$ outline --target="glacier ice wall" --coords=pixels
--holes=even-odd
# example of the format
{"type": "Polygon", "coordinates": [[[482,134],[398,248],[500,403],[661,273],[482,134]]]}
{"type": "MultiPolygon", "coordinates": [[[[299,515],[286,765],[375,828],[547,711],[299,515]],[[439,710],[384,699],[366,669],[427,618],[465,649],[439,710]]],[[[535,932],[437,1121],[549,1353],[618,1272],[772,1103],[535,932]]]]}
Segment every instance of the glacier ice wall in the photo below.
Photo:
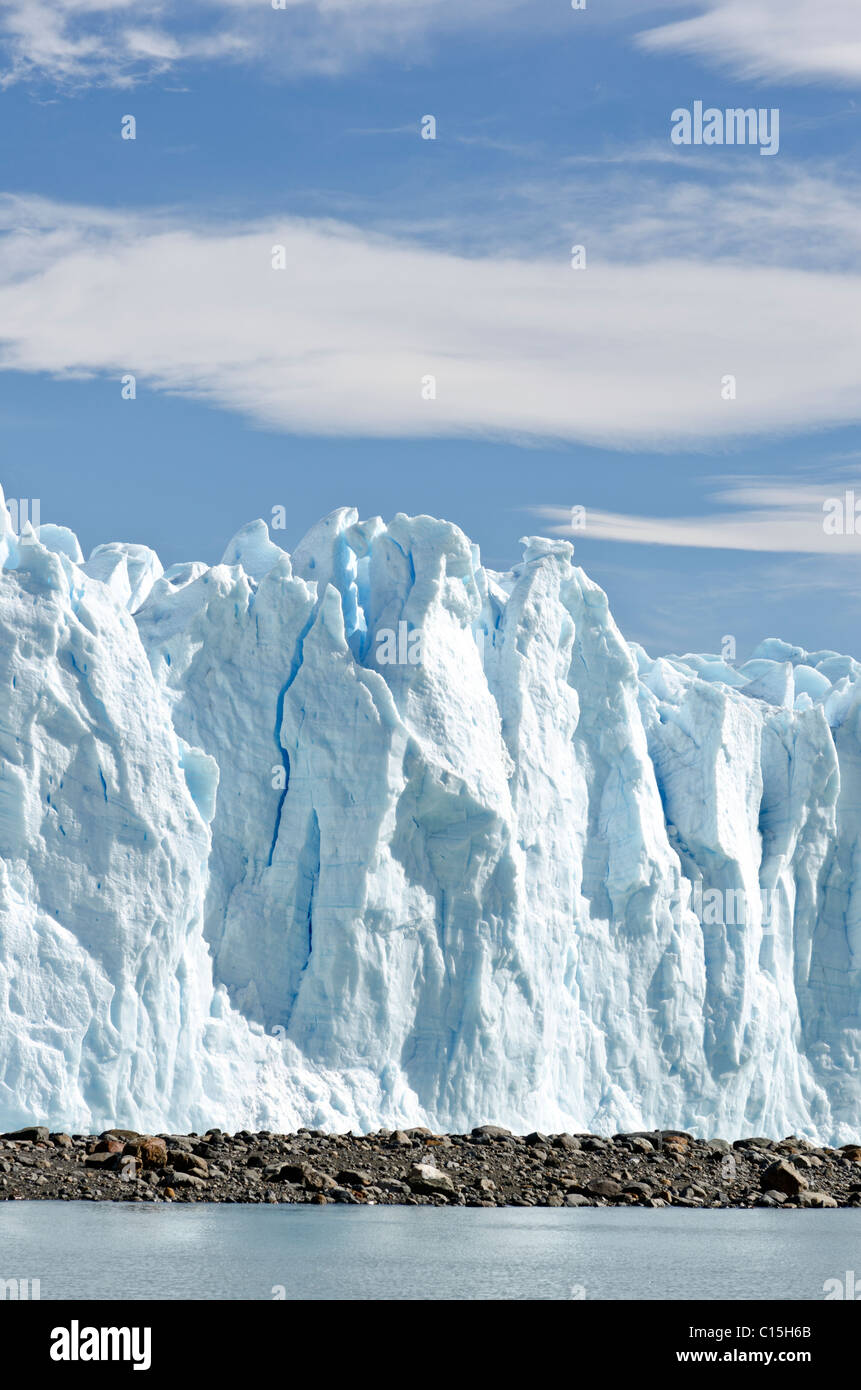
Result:
{"type": "Polygon", "coordinates": [[[861,670],[853,659],[769,640],[741,667],[709,654],[653,659],[620,636],[603,593],[575,564],[570,543],[529,537],[511,573],[492,573],[457,526],[428,517],[361,520],[350,508],[329,515],[288,556],[258,520],[239,531],[216,567],[192,561],[166,571],[146,546],[109,543],[84,560],[74,534],[55,524],[16,535],[0,510],[0,1126],[35,1118],[76,1130],[123,1123],[142,1128],[365,1128],[409,1122],[454,1129],[489,1120],[517,1127],[608,1131],[665,1125],[707,1134],[794,1133],[840,1142],[857,1137],[861,1090],[861,670]]]}

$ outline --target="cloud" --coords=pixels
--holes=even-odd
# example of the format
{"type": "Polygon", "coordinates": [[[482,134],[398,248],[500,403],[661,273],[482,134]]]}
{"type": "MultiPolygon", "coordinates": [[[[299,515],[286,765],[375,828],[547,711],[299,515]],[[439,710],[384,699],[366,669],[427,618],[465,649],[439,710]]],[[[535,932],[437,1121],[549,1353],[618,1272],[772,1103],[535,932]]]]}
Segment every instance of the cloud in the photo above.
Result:
{"type": "Polygon", "coordinates": [[[638,44],[651,52],[685,52],[706,60],[709,64],[728,69],[741,78],[796,82],[825,82],[857,85],[861,80],[861,31],[857,0],[748,0],[705,0],[697,16],[667,23],[640,34],[638,44]]]}
{"type": "Polygon", "coordinates": [[[800,269],[672,259],[570,268],[567,258],[463,256],[342,223],[289,219],[213,225],[167,215],[137,215],[10,197],[0,201],[0,367],[29,372],[138,376],[138,391],[163,390],[198,398],[284,431],[399,437],[477,434],[582,441],[616,447],[662,448],[834,425],[861,418],[856,366],[861,357],[861,276],[800,269]],[[722,380],[729,372],[737,377],[737,400],[722,399],[722,380]],[[272,269],[272,247],[285,247],[286,270],[272,269]],[[436,399],[423,399],[422,384],[435,377],[436,399]]]}
{"type": "Polygon", "coordinates": [[[379,54],[419,56],[427,43],[467,27],[480,28],[521,8],[527,0],[471,0],[469,7],[452,4],[452,0],[285,0],[283,8],[274,9],[270,0],[183,0],[182,5],[166,6],[162,0],[4,0],[0,7],[0,45],[6,56],[0,75],[0,85],[26,79],[45,79],[67,88],[94,84],[127,87],[185,63],[209,60],[253,61],[288,72],[335,74],[379,54]]]}
{"type": "Polygon", "coordinates": [[[584,526],[572,526],[571,507],[538,507],[531,509],[549,523],[553,534],[636,544],[717,550],[828,555],[861,555],[861,515],[856,522],[855,505],[861,510],[861,474],[858,489],[847,488],[845,482],[830,484],[777,482],[772,479],[739,480],[711,495],[714,503],[728,504],[728,509],[715,508],[706,515],[696,517],[632,515],[588,509],[584,526]]]}

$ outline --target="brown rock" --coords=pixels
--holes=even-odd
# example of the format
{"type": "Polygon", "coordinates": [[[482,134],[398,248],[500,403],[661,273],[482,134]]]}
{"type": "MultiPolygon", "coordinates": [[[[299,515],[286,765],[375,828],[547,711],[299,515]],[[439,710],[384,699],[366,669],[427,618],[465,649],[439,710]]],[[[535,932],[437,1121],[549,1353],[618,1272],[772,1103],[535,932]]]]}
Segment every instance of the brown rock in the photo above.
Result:
{"type": "Polygon", "coordinates": [[[809,1187],[807,1181],[802,1175],[797,1168],[784,1160],[779,1160],[766,1167],[761,1176],[761,1188],[764,1193],[773,1189],[793,1198],[809,1187]]]}
{"type": "Polygon", "coordinates": [[[166,1141],[162,1138],[146,1136],[129,1142],[125,1145],[124,1153],[132,1155],[140,1160],[144,1168],[150,1169],[167,1166],[168,1158],[168,1151],[166,1141]]]}

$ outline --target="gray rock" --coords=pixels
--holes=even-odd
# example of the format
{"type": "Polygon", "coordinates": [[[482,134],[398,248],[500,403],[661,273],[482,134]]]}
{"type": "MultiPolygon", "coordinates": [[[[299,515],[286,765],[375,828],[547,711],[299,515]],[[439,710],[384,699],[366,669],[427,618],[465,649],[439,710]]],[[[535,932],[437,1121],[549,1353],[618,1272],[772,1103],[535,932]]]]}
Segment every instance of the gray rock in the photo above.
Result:
{"type": "Polygon", "coordinates": [[[586,1185],[587,1191],[595,1196],[610,1197],[616,1197],[620,1196],[622,1192],[622,1188],[619,1182],[611,1179],[601,1178],[593,1178],[586,1185]]]}
{"type": "Polygon", "coordinates": [[[183,1186],[197,1188],[205,1186],[205,1180],[201,1177],[189,1172],[177,1171],[167,1180],[166,1184],[174,1188],[183,1186]]]}
{"type": "Polygon", "coordinates": [[[454,1185],[451,1177],[440,1170],[429,1164],[418,1163],[412,1165],[407,1176],[407,1182],[414,1193],[429,1195],[440,1193],[446,1194],[454,1191],[454,1185]]]}
{"type": "Polygon", "coordinates": [[[49,1131],[47,1127],[36,1126],[23,1128],[17,1131],[4,1133],[1,1137],[5,1140],[22,1141],[27,1141],[39,1143],[49,1143],[49,1131]]]}

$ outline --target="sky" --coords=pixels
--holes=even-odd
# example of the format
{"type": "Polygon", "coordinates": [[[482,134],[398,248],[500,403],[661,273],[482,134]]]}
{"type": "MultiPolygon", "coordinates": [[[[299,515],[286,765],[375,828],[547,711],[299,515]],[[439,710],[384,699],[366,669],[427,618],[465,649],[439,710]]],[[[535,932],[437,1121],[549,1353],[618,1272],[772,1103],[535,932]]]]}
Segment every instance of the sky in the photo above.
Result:
{"type": "Polygon", "coordinates": [[[0,374],[1,482],[8,498],[39,498],[40,519],[72,527],[86,552],[107,539],[149,543],[166,565],[191,558],[216,563],[240,525],[285,507],[288,527],[274,536],[287,549],[334,507],[355,505],[363,516],[426,512],[459,523],[497,570],[517,563],[522,535],[568,536],[584,569],[607,590],[619,627],[653,653],[718,650],[730,634],[742,661],[765,636],[859,655],[861,512],[861,9],[854,0],[707,0],[651,6],[640,0],[469,0],[182,0],[0,0],[0,374]],[[745,142],[726,143],[725,111],[754,111],[745,142]],[[684,112],[694,130],[698,102],[710,137],[683,144],[684,112]]]}

